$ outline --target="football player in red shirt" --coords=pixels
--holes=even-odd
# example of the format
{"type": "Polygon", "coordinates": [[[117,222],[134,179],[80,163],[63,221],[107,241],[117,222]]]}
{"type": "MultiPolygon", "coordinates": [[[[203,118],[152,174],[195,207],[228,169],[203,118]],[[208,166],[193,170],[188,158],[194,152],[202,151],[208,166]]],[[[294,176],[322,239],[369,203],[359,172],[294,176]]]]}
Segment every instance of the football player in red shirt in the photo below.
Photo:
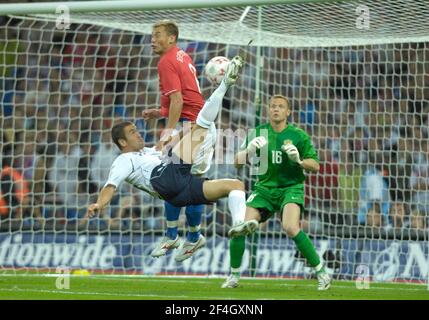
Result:
{"type": "MultiPolygon", "coordinates": [[[[145,109],[142,114],[144,120],[154,119],[163,117],[167,118],[166,126],[157,145],[157,150],[162,150],[166,143],[170,142],[180,128],[179,123],[187,122],[193,124],[205,102],[201,94],[195,66],[189,55],[177,46],[179,31],[178,26],[173,21],[162,21],[153,25],[151,45],[154,52],[160,56],[158,67],[159,84],[161,96],[161,109],[145,109]]],[[[201,218],[204,205],[187,206],[185,211],[188,225],[187,239],[176,257],[176,261],[182,261],[192,256],[196,251],[205,245],[206,240],[200,233],[201,218]]],[[[165,214],[167,222],[167,233],[151,254],[155,258],[166,254],[168,250],[178,248],[180,244],[178,233],[178,223],[181,207],[175,207],[165,200],[165,214]]],[[[210,159],[201,163],[202,167],[196,166],[194,173],[198,174],[207,173],[212,154],[208,153],[210,159]]],[[[209,148],[215,143],[216,130],[213,124],[211,136],[206,137],[209,148]]]]}
{"type": "Polygon", "coordinates": [[[152,38],[151,45],[154,52],[160,56],[158,67],[159,84],[161,95],[161,109],[147,109],[143,111],[143,116],[144,120],[163,117],[168,118],[167,123],[160,142],[157,146],[161,149],[171,136],[179,121],[195,121],[198,114],[204,104],[204,100],[200,91],[195,65],[189,55],[177,47],[177,42],[179,31],[177,26],[174,22],[162,21],[153,26],[152,38]]]}

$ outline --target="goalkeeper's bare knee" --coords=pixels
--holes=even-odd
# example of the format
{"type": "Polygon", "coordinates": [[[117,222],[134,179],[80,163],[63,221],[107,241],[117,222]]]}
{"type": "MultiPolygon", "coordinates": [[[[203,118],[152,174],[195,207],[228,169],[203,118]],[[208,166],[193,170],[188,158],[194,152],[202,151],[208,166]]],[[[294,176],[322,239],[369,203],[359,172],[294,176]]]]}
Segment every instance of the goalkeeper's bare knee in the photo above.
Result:
{"type": "Polygon", "coordinates": [[[300,225],[290,224],[284,223],[283,225],[283,229],[284,229],[288,237],[291,238],[295,237],[300,231],[301,230],[299,226],[300,225]]]}

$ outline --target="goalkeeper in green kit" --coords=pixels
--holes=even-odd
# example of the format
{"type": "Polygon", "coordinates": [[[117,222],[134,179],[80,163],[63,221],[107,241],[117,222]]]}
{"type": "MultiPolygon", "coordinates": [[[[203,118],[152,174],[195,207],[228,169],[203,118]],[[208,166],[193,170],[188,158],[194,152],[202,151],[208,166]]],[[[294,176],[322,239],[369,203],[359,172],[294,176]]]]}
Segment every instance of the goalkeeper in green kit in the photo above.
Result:
{"type": "Polygon", "coordinates": [[[319,171],[319,166],[317,154],[307,133],[303,130],[287,122],[290,111],[289,102],[286,97],[279,95],[273,95],[269,103],[269,123],[258,126],[254,131],[252,135],[248,135],[235,158],[235,166],[239,168],[245,163],[246,159],[259,158],[258,178],[253,191],[247,200],[246,205],[245,221],[232,226],[228,233],[230,241],[231,273],[223,284],[221,288],[234,288],[238,286],[240,267],[245,248],[245,236],[255,231],[260,223],[266,221],[277,212],[281,212],[282,226],[286,233],[295,243],[298,249],[316,273],[318,280],[318,290],[325,290],[330,287],[331,279],[315,250],[313,243],[300,228],[300,216],[304,209],[304,170],[314,172],[319,171]]]}

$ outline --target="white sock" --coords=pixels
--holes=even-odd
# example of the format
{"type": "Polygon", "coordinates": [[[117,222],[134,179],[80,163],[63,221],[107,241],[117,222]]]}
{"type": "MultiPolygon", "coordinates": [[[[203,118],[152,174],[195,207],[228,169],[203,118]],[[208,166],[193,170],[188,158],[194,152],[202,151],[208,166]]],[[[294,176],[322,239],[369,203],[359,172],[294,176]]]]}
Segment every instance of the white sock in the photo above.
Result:
{"type": "Polygon", "coordinates": [[[314,269],[317,273],[318,272],[322,269],[324,265],[323,262],[320,262],[318,266],[317,264],[316,268],[315,266],[314,269]]]}
{"type": "Polygon", "coordinates": [[[232,219],[232,223],[235,224],[240,221],[244,221],[246,208],[245,200],[245,192],[240,190],[234,190],[229,193],[228,198],[228,206],[231,213],[232,219]]]}
{"type": "Polygon", "coordinates": [[[214,91],[205,103],[203,107],[199,113],[197,117],[196,123],[200,126],[204,128],[210,128],[211,125],[215,120],[218,115],[220,109],[222,105],[222,101],[227,90],[228,89],[224,82],[222,81],[218,88],[214,91]]]}
{"type": "Polygon", "coordinates": [[[240,274],[241,272],[241,268],[232,268],[231,266],[231,273],[234,274],[240,274]]]}

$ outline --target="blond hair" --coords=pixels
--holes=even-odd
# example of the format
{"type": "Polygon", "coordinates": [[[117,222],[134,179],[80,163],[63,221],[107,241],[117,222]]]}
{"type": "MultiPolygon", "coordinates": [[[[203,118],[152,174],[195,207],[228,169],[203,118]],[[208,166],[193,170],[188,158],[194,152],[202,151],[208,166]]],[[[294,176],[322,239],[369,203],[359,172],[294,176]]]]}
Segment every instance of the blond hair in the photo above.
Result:
{"type": "Polygon", "coordinates": [[[175,36],[175,41],[177,42],[179,34],[179,30],[178,25],[174,22],[170,20],[161,20],[153,25],[153,29],[161,27],[164,27],[165,30],[168,35],[171,36],[171,35],[175,36]]]}
{"type": "Polygon", "coordinates": [[[287,97],[280,94],[276,94],[272,96],[271,96],[269,101],[269,105],[273,99],[281,99],[285,100],[289,109],[290,109],[290,105],[289,100],[287,97]]]}

